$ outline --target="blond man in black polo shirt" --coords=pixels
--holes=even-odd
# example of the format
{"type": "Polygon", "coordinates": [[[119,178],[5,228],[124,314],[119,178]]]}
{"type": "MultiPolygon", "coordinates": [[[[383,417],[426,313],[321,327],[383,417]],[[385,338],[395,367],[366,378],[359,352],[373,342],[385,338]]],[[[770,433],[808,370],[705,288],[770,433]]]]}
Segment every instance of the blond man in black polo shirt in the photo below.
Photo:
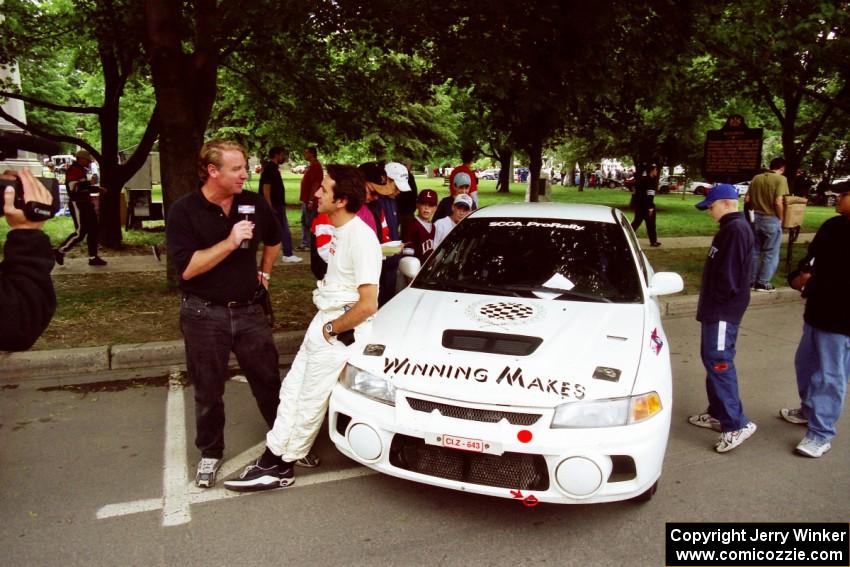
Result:
{"type": "Polygon", "coordinates": [[[246,376],[261,413],[269,427],[274,423],[280,386],[278,355],[264,308],[273,265],[281,247],[280,227],[265,199],[243,189],[247,176],[245,151],[239,144],[223,140],[212,140],[202,147],[199,157],[200,188],[176,201],[169,210],[167,226],[168,251],[179,277],[179,286],[183,293],[180,315],[181,329],[184,334],[188,374],[195,388],[196,444],[202,455],[197,468],[196,483],[199,487],[212,487],[223,456],[225,415],[223,397],[230,352],[234,352],[241,368],[246,376]],[[261,265],[257,265],[257,251],[261,241],[263,245],[261,265]]]}

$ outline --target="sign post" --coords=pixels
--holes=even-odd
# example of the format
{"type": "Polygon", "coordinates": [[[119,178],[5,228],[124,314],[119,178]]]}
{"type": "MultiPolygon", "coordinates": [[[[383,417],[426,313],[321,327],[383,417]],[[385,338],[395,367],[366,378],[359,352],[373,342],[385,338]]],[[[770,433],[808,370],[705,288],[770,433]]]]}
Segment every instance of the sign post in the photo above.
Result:
{"type": "Polygon", "coordinates": [[[707,132],[705,145],[702,171],[704,176],[709,182],[734,184],[750,179],[760,171],[763,136],[763,130],[759,128],[747,128],[744,119],[741,115],[732,115],[727,120],[725,125],[719,130],[711,130],[707,132]]]}

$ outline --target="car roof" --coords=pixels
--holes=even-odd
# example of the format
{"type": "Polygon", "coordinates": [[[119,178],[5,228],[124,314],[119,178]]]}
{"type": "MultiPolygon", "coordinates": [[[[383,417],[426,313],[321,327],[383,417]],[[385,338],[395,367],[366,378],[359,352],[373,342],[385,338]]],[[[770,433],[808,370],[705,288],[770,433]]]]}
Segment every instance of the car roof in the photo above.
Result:
{"type": "Polygon", "coordinates": [[[587,204],[537,203],[512,203],[510,204],[499,204],[484,207],[473,212],[470,216],[477,218],[544,218],[588,221],[610,223],[616,223],[612,207],[587,204]]]}

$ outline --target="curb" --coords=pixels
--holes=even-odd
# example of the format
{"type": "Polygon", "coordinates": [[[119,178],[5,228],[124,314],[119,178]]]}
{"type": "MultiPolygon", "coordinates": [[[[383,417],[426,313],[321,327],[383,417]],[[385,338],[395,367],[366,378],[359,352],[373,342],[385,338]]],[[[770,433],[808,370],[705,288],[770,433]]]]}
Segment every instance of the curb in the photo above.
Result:
{"type": "MultiPolygon", "coordinates": [[[[74,376],[84,377],[91,381],[98,381],[91,374],[101,374],[119,370],[123,371],[149,369],[166,369],[173,367],[185,368],[184,340],[180,340],[87,347],[47,351],[0,352],[0,382],[15,382],[74,376]]],[[[698,303],[698,295],[674,297],[660,300],[660,309],[662,317],[675,317],[695,315],[698,303]]],[[[302,342],[304,331],[291,331],[273,334],[282,367],[290,364],[302,342]]],[[[749,308],[756,308],[797,301],[803,301],[797,291],[787,287],[778,289],[776,293],[752,293],[749,308]]],[[[231,354],[229,364],[231,368],[239,367],[235,357],[231,354]]]]}

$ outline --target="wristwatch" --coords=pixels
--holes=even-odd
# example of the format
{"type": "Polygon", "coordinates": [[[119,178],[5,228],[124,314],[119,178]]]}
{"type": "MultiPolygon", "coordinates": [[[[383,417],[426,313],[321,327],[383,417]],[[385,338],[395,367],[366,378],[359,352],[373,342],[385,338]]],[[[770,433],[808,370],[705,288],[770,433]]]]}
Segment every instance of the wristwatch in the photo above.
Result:
{"type": "Polygon", "coordinates": [[[324,329],[330,337],[336,337],[338,333],[335,332],[333,326],[333,322],[329,322],[324,325],[324,329]]]}

